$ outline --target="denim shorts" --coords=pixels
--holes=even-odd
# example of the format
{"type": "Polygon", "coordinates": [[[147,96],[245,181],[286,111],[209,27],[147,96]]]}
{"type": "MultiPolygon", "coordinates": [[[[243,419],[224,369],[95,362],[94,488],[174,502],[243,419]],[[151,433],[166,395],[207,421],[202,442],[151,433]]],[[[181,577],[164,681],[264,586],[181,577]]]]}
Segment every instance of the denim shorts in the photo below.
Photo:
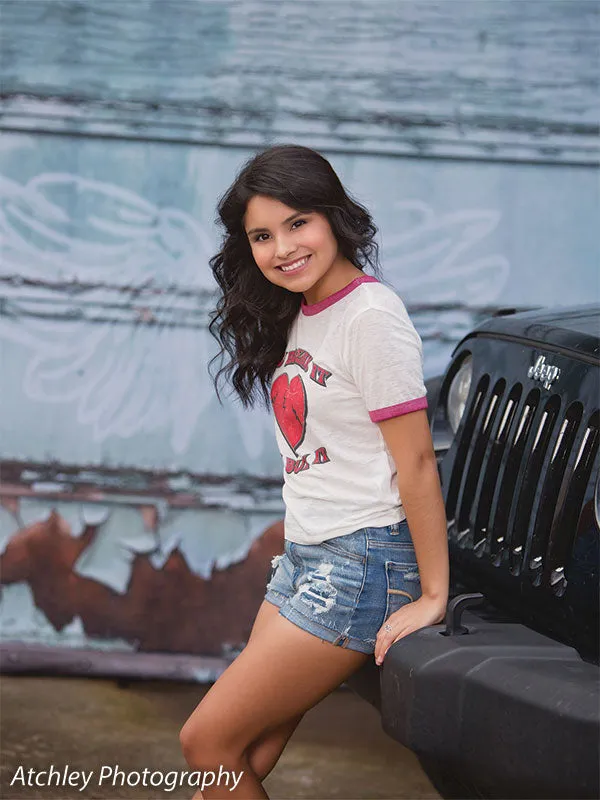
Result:
{"type": "Polygon", "coordinates": [[[422,595],[415,551],[406,520],[381,527],[368,527],[312,545],[303,545],[286,540],[284,554],[274,557],[265,599],[280,608],[279,613],[304,630],[335,645],[373,654],[377,632],[389,615],[422,595]]]}

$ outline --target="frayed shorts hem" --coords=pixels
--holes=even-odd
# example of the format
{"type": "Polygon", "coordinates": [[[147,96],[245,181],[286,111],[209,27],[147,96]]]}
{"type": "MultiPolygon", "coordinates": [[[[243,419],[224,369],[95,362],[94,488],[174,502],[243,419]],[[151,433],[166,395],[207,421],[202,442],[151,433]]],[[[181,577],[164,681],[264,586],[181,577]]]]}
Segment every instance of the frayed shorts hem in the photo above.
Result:
{"type": "Polygon", "coordinates": [[[276,591],[270,590],[264,595],[266,600],[279,608],[279,613],[286,619],[307,632],[334,645],[353,650],[370,655],[374,653],[374,644],[367,643],[353,637],[346,636],[328,628],[307,617],[289,604],[288,598],[276,591]]]}

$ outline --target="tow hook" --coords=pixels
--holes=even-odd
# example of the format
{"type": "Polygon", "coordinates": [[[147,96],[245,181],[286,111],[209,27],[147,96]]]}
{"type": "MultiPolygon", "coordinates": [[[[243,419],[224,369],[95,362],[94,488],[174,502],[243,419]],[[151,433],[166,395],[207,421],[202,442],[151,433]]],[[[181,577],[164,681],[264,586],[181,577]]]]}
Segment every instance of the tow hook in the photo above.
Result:
{"type": "Polygon", "coordinates": [[[446,625],[446,629],[440,633],[445,636],[452,636],[468,634],[470,630],[461,624],[461,618],[463,613],[467,608],[478,605],[485,599],[483,594],[479,593],[470,593],[468,594],[461,594],[454,598],[448,603],[445,621],[446,625]]]}

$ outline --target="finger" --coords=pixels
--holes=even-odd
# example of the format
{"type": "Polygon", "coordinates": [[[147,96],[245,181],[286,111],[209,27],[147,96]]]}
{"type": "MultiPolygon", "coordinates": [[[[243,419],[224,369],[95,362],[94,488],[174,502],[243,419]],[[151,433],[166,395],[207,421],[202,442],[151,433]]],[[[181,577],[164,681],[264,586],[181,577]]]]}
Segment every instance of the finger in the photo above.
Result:
{"type": "Polygon", "coordinates": [[[392,633],[393,632],[384,631],[382,628],[377,634],[376,638],[376,642],[380,642],[384,640],[389,637],[392,633]]]}
{"type": "Polygon", "coordinates": [[[375,652],[376,663],[380,664],[384,656],[392,641],[392,637],[389,633],[385,633],[381,640],[376,643],[375,652]]]}
{"type": "Polygon", "coordinates": [[[412,628],[409,627],[401,629],[399,632],[394,632],[394,634],[390,636],[389,640],[382,642],[382,646],[380,650],[380,661],[382,662],[387,654],[388,651],[391,646],[412,632],[412,628]]]}
{"type": "Polygon", "coordinates": [[[379,662],[378,660],[389,646],[394,636],[396,635],[392,626],[392,630],[386,630],[385,626],[391,624],[387,621],[379,630],[376,635],[375,654],[375,659],[379,662]]]}
{"type": "Polygon", "coordinates": [[[395,629],[397,625],[390,616],[384,623],[380,628],[377,633],[377,637],[383,637],[393,635],[395,629]]]}

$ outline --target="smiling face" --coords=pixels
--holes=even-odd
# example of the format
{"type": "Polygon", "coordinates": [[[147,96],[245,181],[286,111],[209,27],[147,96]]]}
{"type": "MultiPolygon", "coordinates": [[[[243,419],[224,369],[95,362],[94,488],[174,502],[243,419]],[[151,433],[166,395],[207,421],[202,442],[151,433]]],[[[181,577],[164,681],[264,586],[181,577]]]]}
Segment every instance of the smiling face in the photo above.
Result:
{"type": "Polygon", "coordinates": [[[302,213],[271,197],[256,195],[248,202],[244,221],[244,225],[255,261],[259,269],[269,281],[290,291],[304,294],[307,303],[314,304],[344,287],[362,272],[339,253],[338,245],[327,218],[319,212],[302,213]]]}

